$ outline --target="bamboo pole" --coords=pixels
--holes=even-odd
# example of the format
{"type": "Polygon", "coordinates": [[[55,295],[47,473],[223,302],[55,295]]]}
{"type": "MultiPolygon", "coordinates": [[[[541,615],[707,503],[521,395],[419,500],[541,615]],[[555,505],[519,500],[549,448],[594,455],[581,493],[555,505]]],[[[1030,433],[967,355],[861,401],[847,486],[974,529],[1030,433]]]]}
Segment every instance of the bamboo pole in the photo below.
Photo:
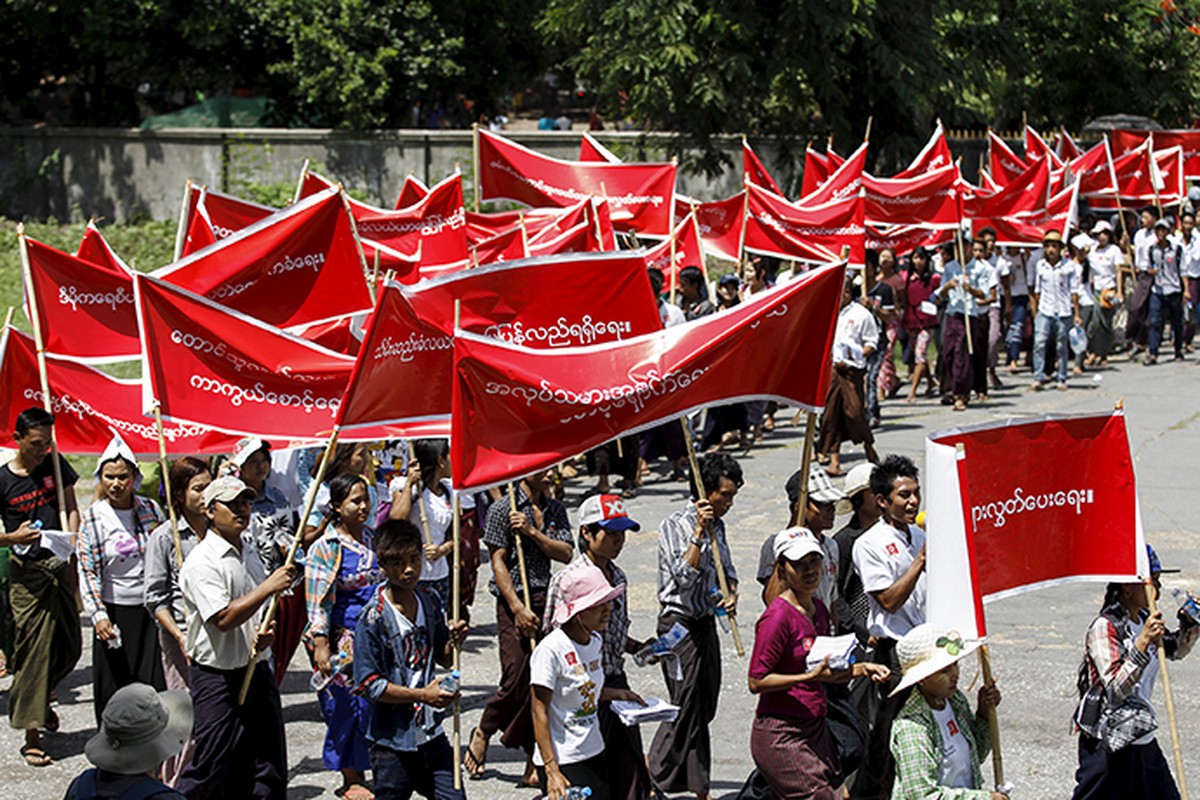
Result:
{"type": "MultiPolygon", "coordinates": [[[[424,488],[423,481],[416,486],[418,490],[416,499],[418,503],[420,516],[427,546],[433,544],[424,497],[424,488]]],[[[408,447],[408,469],[412,470],[416,464],[415,451],[411,439],[407,441],[408,447]]],[[[419,474],[419,465],[417,465],[418,472],[419,474]]]]}
{"type": "MultiPolygon", "coordinates": [[[[532,605],[522,538],[523,534],[516,530],[513,536],[517,555],[524,604],[532,613],[532,605]]],[[[508,495],[510,506],[510,513],[517,510],[515,487],[513,483],[509,481],[508,488],[508,495]]],[[[537,639],[536,634],[530,638],[535,644],[537,639]]]]}
{"type": "Polygon", "coordinates": [[[473,182],[474,204],[474,212],[479,214],[481,203],[481,168],[480,145],[480,130],[478,122],[472,124],[473,160],[474,178],[473,182]]]}
{"type": "Polygon", "coordinates": [[[678,270],[676,264],[676,238],[673,230],[670,235],[669,246],[669,264],[668,269],[671,277],[670,296],[670,301],[673,305],[676,301],[677,291],[677,276],[678,270]]]}
{"type": "MultiPolygon", "coordinates": [[[[460,621],[461,587],[461,510],[458,492],[453,491],[453,514],[452,526],[453,546],[452,587],[452,620],[455,625],[460,621]]],[[[457,768],[462,762],[461,749],[461,695],[454,702],[452,746],[453,750],[453,762],[456,767],[453,771],[455,790],[461,790],[462,786],[461,769],[457,768]]],[[[461,644],[455,644],[453,651],[453,669],[461,671],[461,644]]]]}
{"type": "Polygon", "coordinates": [[[190,207],[190,199],[193,182],[191,178],[186,181],[177,229],[173,253],[173,261],[178,261],[182,256],[183,249],[186,239],[188,219],[188,211],[190,207]]]}
{"type": "MultiPolygon", "coordinates": [[[[992,743],[992,753],[994,780],[997,787],[1005,784],[1003,761],[1000,743],[1000,730],[995,706],[989,708],[987,716],[992,743]]],[[[994,682],[988,645],[984,643],[978,651],[985,686],[994,682]]]]}
{"type": "Polygon", "coordinates": [[[298,179],[292,202],[294,204],[300,201],[302,197],[305,180],[309,172],[310,159],[306,158],[303,163],[298,179]]]}
{"type": "MultiPolygon", "coordinates": [[[[1176,775],[1182,800],[1189,800],[1189,796],[1183,759],[1176,712],[1165,652],[1160,638],[1157,643],[1159,647],[1159,670],[1162,677],[1163,692],[1165,697],[1171,736],[1176,775]]],[[[1146,597],[1149,610],[1152,615],[1158,612],[1156,589],[1151,578],[1145,582],[1146,597]]]]}
{"type": "MultiPolygon", "coordinates": [[[[44,411],[53,415],[53,405],[50,391],[43,338],[39,313],[37,292],[32,282],[31,267],[27,247],[24,223],[18,223],[17,230],[20,258],[34,336],[44,411]]],[[[69,532],[69,524],[65,500],[65,490],[62,479],[62,470],[58,452],[57,437],[54,426],[51,426],[51,447],[50,452],[55,482],[60,524],[64,533],[69,532]]]]}
{"type": "Polygon", "coordinates": [[[817,414],[809,410],[806,414],[805,435],[801,457],[801,479],[799,483],[798,501],[791,522],[792,526],[803,525],[804,511],[807,505],[809,476],[811,469],[813,445],[815,438],[817,418],[817,414]]]}
{"type": "Polygon", "coordinates": [[[743,218],[739,237],[738,260],[738,273],[739,279],[744,279],[745,251],[745,241],[748,224],[749,210],[749,195],[748,186],[750,182],[748,173],[743,173],[743,191],[746,195],[746,199],[743,205],[743,218]]]}
{"type": "MultiPolygon", "coordinates": [[[[303,512],[299,520],[293,541],[287,553],[283,566],[288,566],[294,564],[296,553],[300,545],[307,520],[313,509],[318,490],[323,481],[339,437],[340,429],[335,425],[321,458],[317,472],[307,494],[303,512]]],[[[238,706],[243,705],[252,681],[259,654],[252,650],[238,698],[238,706]]],[[[258,634],[263,635],[267,632],[277,612],[279,601],[279,594],[274,594],[270,599],[267,611],[259,627],[258,634]]]]}
{"type": "Polygon", "coordinates": [[[178,565],[181,569],[184,560],[176,510],[172,498],[167,451],[162,420],[161,408],[156,399],[154,405],[154,416],[159,449],[159,461],[172,535],[172,539],[178,565]]]}
{"type": "MultiPolygon", "coordinates": [[[[680,423],[683,429],[684,437],[693,478],[693,482],[698,498],[703,499],[707,497],[700,474],[699,465],[686,417],[680,417],[680,423]]],[[[719,545],[717,541],[715,532],[712,526],[707,526],[714,567],[723,600],[727,600],[730,595],[727,578],[719,545]]],[[[745,650],[740,636],[735,613],[728,613],[732,637],[738,657],[745,657],[745,650]]]]}

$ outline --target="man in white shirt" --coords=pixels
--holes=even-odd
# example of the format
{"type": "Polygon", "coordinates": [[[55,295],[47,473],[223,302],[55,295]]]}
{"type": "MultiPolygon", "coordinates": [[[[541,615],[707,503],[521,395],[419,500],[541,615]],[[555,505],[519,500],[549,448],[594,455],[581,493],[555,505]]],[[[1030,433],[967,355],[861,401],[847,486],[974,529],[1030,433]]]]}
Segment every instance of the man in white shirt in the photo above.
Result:
{"type": "Polygon", "coordinates": [[[243,535],[249,523],[255,493],[239,479],[226,476],[214,480],[203,493],[210,532],[189,555],[179,574],[180,586],[188,613],[187,654],[190,661],[189,683],[195,709],[194,729],[195,753],[180,778],[177,789],[190,798],[285,798],[287,782],[287,759],[280,699],[272,670],[266,662],[257,663],[245,702],[239,705],[238,697],[251,657],[268,649],[273,639],[273,626],[265,636],[257,633],[262,607],[273,595],[291,586],[295,565],[286,565],[265,576],[254,542],[243,535]]]}
{"type": "Polygon", "coordinates": [[[988,307],[995,302],[996,292],[994,271],[986,257],[986,246],[981,240],[972,244],[972,258],[964,268],[955,260],[946,265],[938,294],[947,301],[943,324],[943,348],[940,358],[944,360],[944,368],[956,411],[965,410],[971,390],[975,391],[985,400],[987,393],[987,322],[988,307]],[[969,336],[967,329],[968,323],[971,327],[969,336]]]}
{"type": "Polygon", "coordinates": [[[1050,336],[1054,335],[1057,361],[1056,388],[1066,391],[1069,356],[1068,334],[1073,323],[1081,324],[1078,299],[1080,289],[1078,273],[1071,262],[1062,258],[1064,242],[1059,230],[1047,230],[1043,239],[1044,257],[1038,262],[1032,298],[1032,308],[1034,315],[1034,382],[1030,389],[1040,391],[1046,381],[1046,350],[1050,336]]]}
{"type": "Polygon", "coordinates": [[[1151,271],[1150,251],[1155,241],[1153,228],[1158,219],[1158,214],[1154,206],[1147,206],[1140,210],[1141,228],[1133,235],[1134,268],[1136,279],[1133,296],[1129,303],[1125,337],[1126,343],[1133,343],[1135,356],[1146,347],[1149,330],[1149,299],[1154,281],[1151,271]]]}
{"type": "Polygon", "coordinates": [[[818,461],[828,463],[827,472],[832,476],[841,476],[840,448],[843,441],[849,439],[855,443],[862,443],[867,459],[872,462],[876,460],[872,433],[866,418],[865,403],[865,382],[867,359],[877,348],[879,337],[879,328],[872,313],[860,303],[854,301],[854,283],[848,278],[843,287],[842,301],[833,346],[833,369],[825,406],[821,419],[817,447],[818,461]]]}
{"type": "Polygon", "coordinates": [[[1004,332],[1003,313],[1007,306],[1000,301],[1006,297],[999,291],[1003,276],[1011,274],[1011,262],[1007,255],[1000,252],[996,246],[997,232],[989,226],[979,230],[979,238],[984,242],[987,260],[993,269],[993,284],[996,289],[996,298],[986,307],[988,320],[987,351],[988,385],[995,390],[1003,387],[996,372],[1001,344],[1004,332]]]}
{"type": "Polygon", "coordinates": [[[1181,270],[1188,299],[1185,304],[1184,315],[1185,321],[1183,338],[1187,352],[1193,352],[1192,342],[1196,331],[1196,318],[1200,296],[1200,236],[1195,234],[1195,216],[1193,212],[1187,211],[1180,216],[1182,261],[1181,270]]]}

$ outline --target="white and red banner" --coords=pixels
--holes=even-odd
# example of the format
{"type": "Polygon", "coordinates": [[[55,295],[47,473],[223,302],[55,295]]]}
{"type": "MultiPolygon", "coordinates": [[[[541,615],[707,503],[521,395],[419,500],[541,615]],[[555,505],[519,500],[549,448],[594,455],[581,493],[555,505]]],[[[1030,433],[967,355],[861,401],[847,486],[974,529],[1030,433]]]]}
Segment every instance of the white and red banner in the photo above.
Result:
{"type": "MultiPolygon", "coordinates": [[[[157,457],[159,453],[155,423],[143,415],[141,381],[117,379],[91,366],[47,355],[46,368],[55,422],[55,434],[59,449],[66,454],[100,455],[111,441],[113,430],[117,430],[136,454],[157,457]]],[[[0,422],[6,430],[14,430],[17,416],[28,407],[44,407],[35,346],[31,337],[9,326],[0,339],[0,383],[5,389],[0,395],[0,422]]],[[[229,453],[238,438],[196,425],[183,425],[164,422],[164,435],[169,453],[175,455],[229,453]]],[[[12,447],[14,443],[10,440],[3,446],[12,447]]]]}
{"type": "Polygon", "coordinates": [[[1029,164],[1014,152],[1005,141],[989,128],[988,133],[989,172],[993,181],[1002,186],[1014,178],[1024,173],[1028,168],[1029,164]]]}
{"type": "Polygon", "coordinates": [[[402,186],[397,201],[394,207],[397,210],[408,208],[418,203],[428,195],[430,190],[423,181],[409,173],[402,186]]]}
{"type": "Polygon", "coordinates": [[[354,358],[327,349],[147,275],[136,275],[134,284],[142,348],[143,408],[151,408],[157,399],[165,419],[206,426],[231,433],[283,439],[320,439],[332,427],[354,364],[354,358]]]}
{"type": "Polygon", "coordinates": [[[1049,230],[1059,231],[1065,240],[1069,235],[1069,231],[1078,224],[1079,183],[1075,183],[1051,198],[1042,212],[1023,216],[1001,217],[980,217],[971,219],[972,229],[976,236],[983,227],[992,227],[997,232],[997,244],[1017,246],[1035,246],[1041,243],[1045,232],[1049,230]]]}
{"type": "Polygon", "coordinates": [[[470,245],[472,256],[472,263],[477,266],[500,262],[518,260],[529,256],[526,243],[527,235],[519,224],[505,231],[470,245]]]}
{"type": "Polygon", "coordinates": [[[743,173],[745,180],[780,196],[784,194],[744,137],[742,141],[743,161],[743,173]]]}
{"type": "Polygon", "coordinates": [[[918,247],[932,248],[954,239],[954,231],[946,229],[929,229],[922,226],[892,226],[880,229],[867,225],[864,244],[866,248],[878,251],[890,247],[896,254],[903,255],[908,254],[918,247]]]}
{"type": "Polygon", "coordinates": [[[806,146],[801,185],[801,197],[807,197],[821,187],[829,179],[832,169],[826,156],[818,152],[810,144],[806,146]]]}
{"type": "Polygon", "coordinates": [[[740,258],[740,247],[742,230],[745,213],[746,193],[743,191],[727,199],[701,203],[676,198],[675,219],[680,221],[689,214],[694,212],[705,252],[722,259],[737,262],[740,258]]]}
{"type": "MultiPolygon", "coordinates": [[[[1152,132],[1154,149],[1166,149],[1178,146],[1182,148],[1184,164],[1184,174],[1187,179],[1200,179],[1200,129],[1181,129],[1177,130],[1157,130],[1152,132]]],[[[1131,130],[1113,130],[1112,135],[1112,143],[1113,153],[1118,157],[1137,150],[1144,145],[1151,132],[1131,130]]]]}
{"type": "Polygon", "coordinates": [[[1106,135],[1103,140],[1071,161],[1068,165],[1082,196],[1089,197],[1104,194],[1116,194],[1116,180],[1113,168],[1113,162],[1110,143],[1106,135]]]}
{"type": "Polygon", "coordinates": [[[693,214],[689,214],[677,226],[672,236],[663,242],[647,249],[645,255],[645,264],[647,269],[654,268],[661,271],[665,280],[664,285],[669,292],[678,289],[678,274],[684,267],[695,266],[704,271],[704,258],[698,225],[693,214]]]}
{"type": "Polygon", "coordinates": [[[465,266],[468,258],[465,211],[461,175],[456,173],[428,190],[427,195],[412,206],[397,210],[369,212],[361,205],[354,212],[358,233],[362,238],[409,256],[419,255],[420,264],[432,266],[465,266]]]}
{"type": "Polygon", "coordinates": [[[364,273],[363,257],[343,195],[338,189],[328,189],[311,196],[200,251],[153,273],[154,277],[183,288],[275,326],[284,327],[327,320],[371,309],[371,299],[364,273]]]}
{"type": "Polygon", "coordinates": [[[1078,145],[1066,129],[1063,128],[1055,134],[1054,143],[1054,149],[1059,158],[1061,163],[1069,163],[1085,153],[1078,145]]]}
{"type": "Polygon", "coordinates": [[[454,486],[463,489],[494,485],[544,468],[617,437],[674,419],[699,407],[754,398],[770,398],[816,410],[824,403],[830,372],[829,361],[845,274],[843,262],[805,273],[787,285],[754,298],[726,312],[628,340],[553,351],[536,351],[459,330],[454,339],[454,380],[451,443],[454,486]]]}
{"type": "Polygon", "coordinates": [[[1051,172],[1049,161],[1044,158],[1036,160],[1022,175],[1015,177],[994,194],[969,197],[964,200],[964,216],[971,218],[981,218],[1024,216],[1043,213],[1049,198],[1051,172]]]}
{"type": "Polygon", "coordinates": [[[229,236],[275,213],[276,209],[219,192],[189,184],[187,188],[188,194],[186,207],[182,220],[184,236],[180,256],[186,256],[229,236]]]}
{"type": "Polygon", "coordinates": [[[340,423],[347,430],[384,427],[387,436],[406,436],[413,425],[426,425],[440,420],[446,426],[451,411],[452,339],[456,299],[462,328],[525,348],[558,350],[583,345],[625,340],[662,328],[641,251],[609,253],[534,260],[481,267],[426,282],[411,288],[392,283],[383,286],[356,364],[354,376],[340,423]],[[398,392],[396,386],[411,387],[398,392]]]}
{"type": "Polygon", "coordinates": [[[29,271],[25,278],[25,311],[30,320],[34,320],[32,299],[35,303],[46,352],[85,362],[110,362],[136,358],[140,349],[137,334],[131,273],[121,265],[103,266],[63,252],[28,237],[19,237],[29,260],[29,271]]]}
{"type": "MultiPolygon", "coordinates": [[[[1127,204],[1159,203],[1168,205],[1180,202],[1186,195],[1183,154],[1182,148],[1178,145],[1164,150],[1151,150],[1153,140],[1148,140],[1142,148],[1115,158],[1111,168],[1120,201],[1127,204]]],[[[1110,194],[1091,195],[1084,195],[1092,208],[1116,208],[1118,198],[1110,194]]]]}
{"type": "Polygon", "coordinates": [[[676,170],[675,164],[638,164],[565,161],[542,155],[490,132],[480,130],[478,136],[481,197],[485,200],[509,200],[535,207],[551,206],[568,207],[591,197],[607,200],[614,224],[618,229],[653,235],[669,235],[671,228],[676,170]]]}
{"type": "Polygon", "coordinates": [[[616,164],[623,163],[620,159],[589,133],[585,131],[581,137],[579,162],[594,162],[616,164]]]}
{"type": "Polygon", "coordinates": [[[863,174],[862,185],[865,190],[865,219],[867,223],[883,226],[894,225],[919,225],[932,229],[951,229],[959,227],[962,217],[963,192],[959,185],[961,178],[958,168],[954,163],[910,179],[883,179],[863,174]]]}
{"type": "Polygon", "coordinates": [[[861,188],[854,196],[817,206],[798,206],[751,183],[746,183],[748,203],[743,249],[752,252],[807,262],[826,263],[840,259],[843,246],[850,247],[850,264],[861,265],[864,260],[864,205],[861,188]]]}
{"type": "MultiPolygon", "coordinates": [[[[864,181],[864,174],[868,149],[868,145],[865,141],[851,156],[839,162],[835,168],[829,160],[832,170],[826,180],[821,183],[818,189],[809,194],[803,194],[797,203],[806,207],[820,205],[837,200],[842,200],[856,196],[864,181]]],[[[831,154],[827,153],[827,160],[831,154]]]]}
{"type": "Polygon", "coordinates": [[[78,258],[98,266],[106,268],[116,274],[127,274],[131,271],[124,261],[112,249],[93,221],[89,221],[75,255],[78,258]]]}
{"type": "Polygon", "coordinates": [[[940,118],[929,140],[924,147],[906,169],[892,177],[896,179],[914,178],[934,170],[942,168],[953,163],[954,159],[949,147],[940,118]]]}
{"type": "Polygon", "coordinates": [[[1038,159],[1047,159],[1053,169],[1062,166],[1062,162],[1054,150],[1037,131],[1028,125],[1025,125],[1024,132],[1025,162],[1030,163],[1038,159]]]}
{"type": "Polygon", "coordinates": [[[1038,588],[1074,581],[1135,581],[1149,577],[1132,460],[1122,412],[1094,415],[1051,415],[1026,421],[1009,420],[931,434],[926,441],[926,483],[939,489],[927,494],[927,527],[928,619],[942,628],[956,630],[971,639],[987,635],[982,604],[1038,588]],[[1055,464],[1070,465],[1070,469],[1047,469],[1046,457],[1052,452],[1055,464]]]}

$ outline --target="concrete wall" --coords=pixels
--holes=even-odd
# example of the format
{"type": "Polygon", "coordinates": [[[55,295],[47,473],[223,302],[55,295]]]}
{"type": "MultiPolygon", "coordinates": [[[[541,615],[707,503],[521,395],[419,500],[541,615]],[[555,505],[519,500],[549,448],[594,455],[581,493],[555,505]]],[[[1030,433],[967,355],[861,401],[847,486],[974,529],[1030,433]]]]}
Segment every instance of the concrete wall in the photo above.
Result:
{"type": "MultiPolygon", "coordinates": [[[[433,184],[461,165],[471,198],[472,144],[470,131],[383,131],[351,134],[327,130],[225,129],[126,130],[25,128],[0,130],[0,214],[11,218],[77,220],[93,217],[120,221],[133,218],[176,219],[186,179],[234,194],[243,194],[246,183],[293,185],[306,158],[324,175],[338,180],[369,202],[390,208],[406,175],[412,173],[433,184]]],[[[680,172],[679,191],[701,199],[726,198],[741,188],[740,136],[726,136],[717,140],[730,165],[716,178],[680,172]]],[[[597,137],[620,157],[632,161],[663,161],[673,135],[605,132],[597,137]]],[[[577,158],[581,132],[516,132],[510,137],[543,153],[565,159],[577,158]]],[[[756,150],[782,184],[793,172],[777,162],[770,142],[755,143],[756,150]]],[[[976,140],[951,143],[964,156],[963,173],[972,178],[981,146],[976,140]]]]}

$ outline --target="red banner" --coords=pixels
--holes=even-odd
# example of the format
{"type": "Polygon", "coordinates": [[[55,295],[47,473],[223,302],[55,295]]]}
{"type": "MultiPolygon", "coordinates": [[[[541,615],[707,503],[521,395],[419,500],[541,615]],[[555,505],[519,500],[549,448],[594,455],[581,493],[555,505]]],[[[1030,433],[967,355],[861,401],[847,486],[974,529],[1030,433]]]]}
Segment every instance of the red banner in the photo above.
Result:
{"type": "Polygon", "coordinates": [[[899,255],[904,255],[919,247],[931,248],[954,239],[954,231],[943,229],[932,230],[921,226],[894,226],[882,229],[866,226],[865,247],[878,252],[885,248],[891,248],[899,255]]]}
{"type": "Polygon", "coordinates": [[[1058,156],[1061,163],[1068,163],[1083,155],[1084,151],[1080,148],[1068,132],[1064,128],[1055,134],[1054,145],[1055,152],[1058,156]]]}
{"type": "Polygon", "coordinates": [[[863,174],[862,183],[865,190],[865,221],[875,225],[919,225],[929,228],[953,229],[958,227],[962,218],[962,192],[959,187],[960,177],[958,167],[953,164],[912,179],[882,179],[863,174]]]}
{"type": "Polygon", "coordinates": [[[46,351],[63,357],[92,362],[108,362],[136,358],[141,349],[138,340],[130,272],[99,265],[68,254],[27,237],[20,237],[29,259],[29,273],[25,277],[25,309],[29,319],[33,320],[31,300],[36,301],[39,322],[46,351]]]}
{"type": "Polygon", "coordinates": [[[478,242],[471,245],[472,261],[475,266],[522,259],[529,256],[526,246],[526,234],[519,225],[496,235],[478,242]]]}
{"type": "MultiPolygon", "coordinates": [[[[1181,129],[1177,130],[1153,130],[1153,148],[1162,150],[1178,146],[1183,150],[1184,176],[1189,179],[1200,179],[1200,129],[1181,129]]],[[[1113,130],[1112,135],[1112,146],[1114,155],[1121,156],[1136,150],[1143,146],[1149,135],[1147,131],[1125,130],[1113,130]]]]}
{"type": "Polygon", "coordinates": [[[1109,140],[1105,136],[1104,140],[1070,162],[1069,167],[1080,189],[1081,196],[1089,197],[1101,194],[1115,194],[1116,186],[1109,140]]]}
{"type": "Polygon", "coordinates": [[[493,485],[537,471],[619,436],[656,425],[703,406],[753,398],[771,398],[815,409],[824,402],[830,372],[829,362],[845,272],[843,263],[808,272],[790,283],[724,312],[626,341],[550,352],[531,350],[464,332],[455,337],[452,430],[451,435],[453,482],[460,489],[493,485]]]}
{"type": "Polygon", "coordinates": [[[618,164],[623,161],[597,140],[589,132],[584,132],[581,139],[579,161],[618,164]]]}
{"type": "MultiPolygon", "coordinates": [[[[1182,148],[1176,146],[1166,150],[1151,151],[1148,143],[1140,149],[1116,158],[1112,164],[1111,171],[1120,201],[1125,204],[1159,203],[1168,205],[1180,202],[1186,194],[1182,148]]],[[[1117,197],[1111,194],[1084,194],[1091,208],[1117,208],[1117,197]]]]}
{"type": "Polygon", "coordinates": [[[699,229],[699,233],[705,252],[716,257],[735,262],[739,260],[741,236],[745,211],[745,201],[746,195],[744,191],[727,199],[710,202],[698,203],[688,200],[676,199],[675,218],[681,220],[694,211],[699,229]]]}
{"type": "Polygon", "coordinates": [[[430,190],[422,181],[413,175],[408,174],[403,184],[394,208],[398,210],[408,208],[420,202],[429,194],[430,190]]]}
{"type": "Polygon", "coordinates": [[[668,235],[670,231],[676,173],[675,164],[619,164],[565,161],[548,157],[486,131],[478,131],[481,197],[485,200],[511,200],[533,206],[570,206],[590,197],[608,200],[614,224],[618,229],[654,235],[668,235]]]}
{"type": "Polygon", "coordinates": [[[952,164],[954,159],[947,142],[940,118],[931,137],[925,146],[906,169],[893,176],[894,179],[906,179],[918,177],[926,173],[952,164]]]}
{"type": "Polygon", "coordinates": [[[1024,173],[1028,168],[1029,164],[1015,153],[1003,139],[990,129],[988,130],[989,170],[992,179],[1002,187],[1012,179],[1024,173]]]}
{"type": "Polygon", "coordinates": [[[818,152],[808,145],[805,152],[805,161],[802,175],[801,192],[801,197],[808,197],[823,185],[828,179],[832,171],[826,156],[818,152]]]}
{"type": "Polygon", "coordinates": [[[286,327],[331,319],[370,309],[372,303],[363,270],[363,258],[342,193],[334,188],[309,197],[197,253],[153,273],[154,276],[275,326],[286,327]]]}
{"type": "Polygon", "coordinates": [[[783,196],[784,194],[743,136],[742,144],[743,156],[743,173],[746,180],[777,195],[783,196]]]}
{"type": "Polygon", "coordinates": [[[357,355],[364,335],[367,313],[361,313],[338,319],[306,326],[298,326],[287,331],[303,339],[338,353],[353,357],[357,355]]]}
{"type": "Polygon", "coordinates": [[[341,424],[348,428],[385,426],[388,436],[405,436],[411,425],[450,417],[454,301],[459,300],[461,328],[533,349],[558,349],[628,339],[662,327],[641,252],[625,252],[533,260],[468,270],[409,288],[390,283],[384,287],[360,352],[341,424]],[[410,391],[395,391],[400,386],[420,387],[410,391]]]}
{"type": "Polygon", "coordinates": [[[1061,167],[1062,163],[1057,154],[1037,131],[1026,124],[1024,132],[1025,162],[1030,163],[1038,159],[1047,159],[1053,168],[1061,167]]]}
{"type": "Polygon", "coordinates": [[[89,221],[75,256],[94,265],[106,268],[115,274],[128,276],[130,269],[120,257],[111,248],[98,229],[93,221],[89,221]]]}
{"type": "Polygon", "coordinates": [[[1077,225],[1078,217],[1079,185],[1076,183],[1051,198],[1042,212],[1023,216],[1001,217],[980,217],[971,219],[973,233],[977,236],[982,227],[992,227],[997,233],[997,243],[1003,245],[1036,245],[1041,243],[1045,232],[1050,229],[1059,231],[1066,239],[1071,229],[1077,225]]]}
{"type": "Polygon", "coordinates": [[[807,262],[824,263],[839,260],[843,246],[850,246],[850,264],[860,265],[864,262],[864,207],[861,190],[857,196],[819,206],[797,206],[752,184],[747,184],[748,209],[743,248],[747,251],[807,262]]]}
{"type": "Polygon", "coordinates": [[[665,281],[664,285],[667,291],[677,290],[679,271],[688,266],[695,266],[704,271],[704,258],[698,226],[693,215],[689,214],[679,224],[670,238],[646,250],[645,261],[647,269],[654,268],[662,271],[665,281]]]}
{"type": "Polygon", "coordinates": [[[432,266],[465,265],[468,259],[465,214],[461,175],[455,174],[431,188],[426,196],[413,206],[399,210],[368,213],[360,208],[354,214],[358,232],[361,237],[406,255],[420,254],[420,264],[432,266]]]}
{"type": "Polygon", "coordinates": [[[185,239],[181,256],[186,256],[225,238],[275,213],[275,209],[205,188],[189,185],[189,197],[184,220],[185,239]]]}
{"type": "Polygon", "coordinates": [[[1048,159],[1042,158],[1036,161],[1021,175],[1014,178],[997,192],[991,195],[969,197],[964,200],[964,214],[967,218],[1026,216],[1044,212],[1049,197],[1050,181],[1050,171],[1048,159]]]}
{"type": "Polygon", "coordinates": [[[815,192],[801,197],[797,204],[809,207],[854,197],[863,184],[868,145],[864,142],[854,153],[837,166],[815,192]]]}
{"type": "Polygon", "coordinates": [[[179,288],[146,276],[136,275],[135,289],[142,346],[142,367],[145,408],[158,399],[165,419],[203,425],[227,432],[282,439],[318,439],[331,429],[355,360],[319,346],[179,288]]]}
{"type": "MultiPolygon", "coordinates": [[[[46,362],[58,446],[63,453],[81,455],[100,455],[112,438],[113,430],[118,431],[136,454],[157,457],[159,452],[154,422],[143,415],[141,380],[119,380],[93,367],[48,356],[46,362]]],[[[9,326],[0,341],[0,383],[5,389],[0,395],[0,422],[6,430],[14,430],[17,416],[30,406],[43,407],[42,393],[34,341],[27,335],[9,326]]],[[[238,439],[201,426],[164,423],[164,437],[171,455],[229,453],[238,439]]],[[[5,446],[14,446],[10,439],[5,446]]]]}

